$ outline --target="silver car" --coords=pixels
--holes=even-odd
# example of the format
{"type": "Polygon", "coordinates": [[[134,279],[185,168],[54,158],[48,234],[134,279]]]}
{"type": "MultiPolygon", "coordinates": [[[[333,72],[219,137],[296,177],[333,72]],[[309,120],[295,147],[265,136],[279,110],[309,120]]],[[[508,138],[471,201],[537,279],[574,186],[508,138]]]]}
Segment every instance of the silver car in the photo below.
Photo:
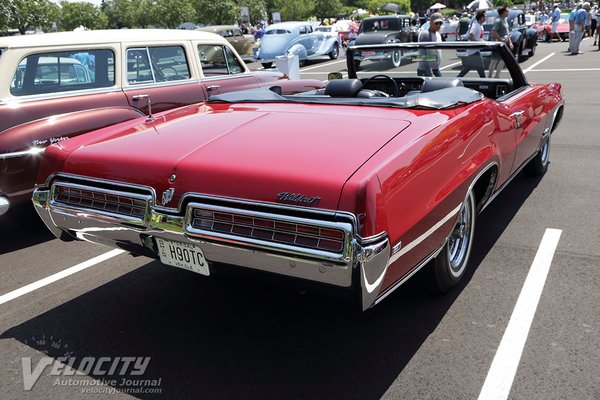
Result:
{"type": "Polygon", "coordinates": [[[259,46],[255,49],[254,60],[262,63],[263,67],[269,68],[277,56],[292,55],[297,55],[301,63],[308,59],[324,56],[329,56],[330,59],[337,59],[339,55],[339,51],[340,47],[338,39],[327,33],[316,31],[312,22],[284,22],[271,25],[267,28],[259,46]]]}

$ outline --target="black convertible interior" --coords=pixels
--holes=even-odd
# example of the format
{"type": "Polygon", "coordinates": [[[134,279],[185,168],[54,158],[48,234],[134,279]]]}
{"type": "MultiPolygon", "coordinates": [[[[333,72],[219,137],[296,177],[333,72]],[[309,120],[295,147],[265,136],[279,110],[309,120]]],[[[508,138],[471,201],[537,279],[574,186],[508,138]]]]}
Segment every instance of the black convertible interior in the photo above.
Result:
{"type": "Polygon", "coordinates": [[[395,78],[385,75],[376,75],[366,79],[342,79],[330,81],[325,89],[322,89],[314,93],[334,97],[356,97],[360,98],[383,97],[400,97],[422,93],[427,93],[443,89],[459,87],[465,87],[476,91],[488,98],[497,99],[505,95],[513,90],[512,79],[491,79],[461,78],[415,77],[395,78]]]}

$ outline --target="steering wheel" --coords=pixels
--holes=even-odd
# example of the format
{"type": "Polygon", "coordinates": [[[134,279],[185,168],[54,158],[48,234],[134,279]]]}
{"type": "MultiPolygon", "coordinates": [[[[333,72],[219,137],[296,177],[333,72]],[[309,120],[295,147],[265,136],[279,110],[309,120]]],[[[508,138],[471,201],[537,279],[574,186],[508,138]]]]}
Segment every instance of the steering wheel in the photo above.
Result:
{"type": "Polygon", "coordinates": [[[375,75],[367,79],[363,84],[363,88],[365,88],[366,89],[369,83],[374,80],[377,79],[383,78],[383,79],[391,81],[394,87],[394,91],[393,96],[396,97],[400,97],[400,90],[398,85],[396,81],[391,77],[387,75],[381,74],[377,75],[375,75]]]}

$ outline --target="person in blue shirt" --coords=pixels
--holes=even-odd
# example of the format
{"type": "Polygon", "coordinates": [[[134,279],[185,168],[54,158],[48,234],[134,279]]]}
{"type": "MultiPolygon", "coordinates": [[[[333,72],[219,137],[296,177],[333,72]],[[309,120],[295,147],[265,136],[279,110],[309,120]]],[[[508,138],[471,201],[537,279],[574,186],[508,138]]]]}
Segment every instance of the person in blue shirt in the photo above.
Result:
{"type": "Polygon", "coordinates": [[[568,52],[572,52],[572,45],[574,41],[574,36],[575,32],[574,29],[575,23],[574,25],[575,16],[576,12],[582,8],[582,3],[580,3],[575,6],[574,6],[569,14],[568,20],[569,22],[569,43],[568,52]]]}
{"type": "Polygon", "coordinates": [[[581,8],[576,11],[574,18],[574,29],[573,42],[571,46],[571,54],[574,55],[580,54],[579,47],[584,35],[585,27],[585,23],[588,18],[588,14],[590,10],[590,3],[585,2],[581,8]]]}
{"type": "Polygon", "coordinates": [[[558,33],[558,28],[561,12],[558,4],[554,4],[554,8],[550,16],[552,25],[550,41],[551,42],[556,38],[560,43],[560,37],[558,33]]]}

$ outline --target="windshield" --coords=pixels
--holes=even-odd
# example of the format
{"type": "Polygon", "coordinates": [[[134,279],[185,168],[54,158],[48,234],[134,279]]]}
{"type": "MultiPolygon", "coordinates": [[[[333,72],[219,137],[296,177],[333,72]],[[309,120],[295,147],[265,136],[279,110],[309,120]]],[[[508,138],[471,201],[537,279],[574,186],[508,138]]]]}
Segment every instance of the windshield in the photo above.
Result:
{"type": "Polygon", "coordinates": [[[383,74],[395,77],[407,77],[430,76],[453,77],[480,78],[492,76],[501,79],[511,79],[511,75],[504,65],[499,65],[495,60],[501,57],[489,49],[484,50],[454,49],[421,49],[385,50],[364,46],[353,51],[356,74],[358,78],[368,78],[375,75],[383,74]]]}
{"type": "Polygon", "coordinates": [[[362,24],[361,27],[362,32],[371,32],[393,30],[399,30],[398,20],[394,19],[386,20],[388,19],[379,19],[371,20],[365,19],[362,24]]]}

